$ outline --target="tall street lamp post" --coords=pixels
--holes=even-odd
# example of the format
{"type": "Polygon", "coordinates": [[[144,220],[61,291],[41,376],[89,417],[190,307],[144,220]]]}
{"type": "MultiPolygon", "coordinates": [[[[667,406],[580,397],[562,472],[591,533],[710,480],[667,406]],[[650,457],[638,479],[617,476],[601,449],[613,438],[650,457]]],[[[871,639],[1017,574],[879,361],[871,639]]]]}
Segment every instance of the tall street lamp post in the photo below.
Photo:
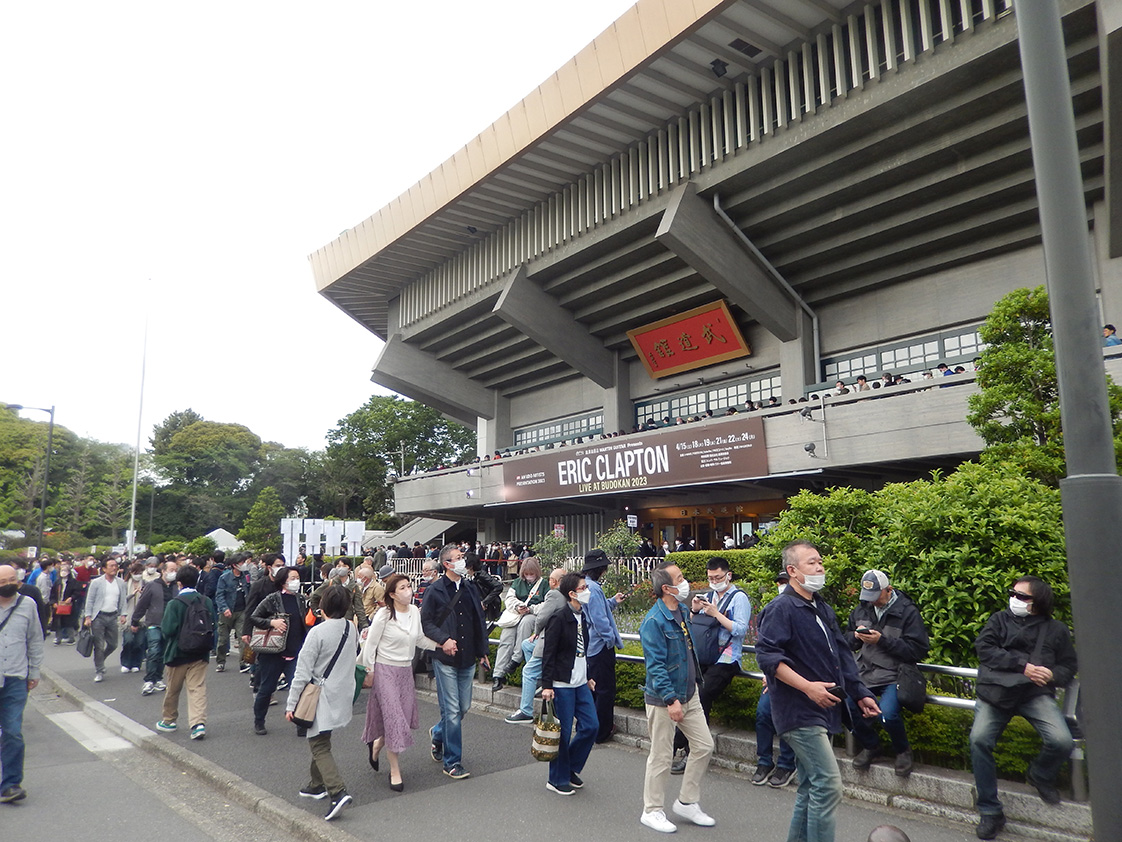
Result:
{"type": "Polygon", "coordinates": [[[6,409],[17,411],[26,410],[42,411],[48,413],[50,417],[44,469],[43,486],[41,498],[38,526],[37,551],[41,555],[43,548],[43,544],[45,513],[49,483],[50,460],[53,443],[53,433],[55,410],[54,406],[48,408],[32,407],[15,404],[6,404],[6,409]]]}

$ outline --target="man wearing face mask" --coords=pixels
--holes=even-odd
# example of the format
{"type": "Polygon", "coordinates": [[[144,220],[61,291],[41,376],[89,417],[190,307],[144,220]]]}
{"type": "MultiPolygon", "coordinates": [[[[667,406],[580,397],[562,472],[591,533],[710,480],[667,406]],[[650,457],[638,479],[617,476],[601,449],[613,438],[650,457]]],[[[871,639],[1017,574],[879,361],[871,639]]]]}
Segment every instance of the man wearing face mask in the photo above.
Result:
{"type": "Polygon", "coordinates": [[[125,625],[128,615],[127,590],[124,583],[118,576],[118,561],[112,556],[105,563],[103,575],[91,583],[84,609],[84,624],[91,629],[94,641],[95,683],[104,681],[105,658],[117,648],[119,641],[119,629],[125,625]]]}
{"type": "Polygon", "coordinates": [[[777,730],[795,752],[799,782],[788,839],[800,842],[834,842],[837,810],[842,796],[841,775],[831,742],[831,734],[841,732],[845,698],[854,699],[861,714],[867,718],[881,714],[874,696],[859,678],[856,662],[843,636],[832,609],[817,593],[825,584],[824,565],[818,548],[807,541],[794,541],[782,549],[783,564],[790,577],[788,590],[774,598],[762,616],[756,650],[758,663],[765,674],[772,699],[772,717],[777,730]]]}
{"type": "Polygon", "coordinates": [[[641,824],[665,834],[678,829],[665,815],[665,790],[672,768],[675,725],[689,741],[691,749],[684,771],[680,793],[672,806],[674,815],[700,826],[714,826],[716,821],[701,809],[699,803],[701,780],[709,764],[714,744],[698,694],[701,672],[686,619],[690,588],[678,567],[666,561],[652,572],[651,581],[655,602],[642,621],[640,632],[646,671],[644,694],[650,741],[644,784],[644,810],[640,818],[641,824]]]}
{"type": "Polygon", "coordinates": [[[247,568],[248,553],[238,553],[232,557],[230,566],[218,578],[215,590],[215,604],[218,615],[217,630],[216,672],[224,672],[230,648],[230,634],[234,633],[238,637],[239,649],[239,665],[245,662],[245,645],[241,640],[240,631],[244,624],[244,616],[248,598],[248,594],[252,584],[247,568]]]}
{"type": "Polygon", "coordinates": [[[155,568],[156,576],[150,579],[146,570],[145,577],[146,581],[133,610],[131,630],[138,634],[143,627],[146,641],[146,670],[140,695],[149,696],[158,691],[162,692],[167,688],[164,679],[164,640],[161,629],[165,607],[178,594],[179,586],[176,581],[178,565],[172,559],[155,568]]]}
{"type": "Polygon", "coordinates": [[[43,654],[43,637],[34,601],[19,593],[20,584],[14,567],[0,564],[0,803],[12,803],[25,799],[26,793],[22,787],[24,764],[24,740],[22,734],[22,719],[29,693],[38,685],[43,654]]]}
{"type": "Polygon", "coordinates": [[[1008,592],[1008,608],[991,615],[975,642],[979,663],[974,720],[970,736],[971,754],[980,820],[975,833],[981,839],[993,839],[1006,824],[998,794],[996,766],[993,754],[996,741],[1014,715],[1021,715],[1034,727],[1042,741],[1041,751],[1029,766],[1025,776],[1048,805],[1059,805],[1062,800],[1054,782],[1061,766],[1070,755],[1073,743],[1070,731],[1056,703],[1055,690],[1071,681],[1077,670],[1077,661],[1068,627],[1052,618],[1053,596],[1051,587],[1036,576],[1021,576],[1008,592]]]}
{"type": "Polygon", "coordinates": [[[465,578],[467,568],[463,552],[458,545],[448,544],[441,549],[439,558],[445,573],[427,588],[421,608],[422,629],[425,636],[438,644],[432,655],[441,720],[430,729],[431,753],[434,761],[443,763],[443,773],[456,780],[469,777],[470,773],[462,765],[462,720],[471,705],[473,680],[477,661],[489,669],[489,649],[480,594],[473,582],[465,578]]]}
{"type": "Polygon", "coordinates": [[[430,559],[425,561],[422,565],[420,581],[414,596],[414,601],[419,607],[422,603],[424,594],[429,585],[439,577],[439,562],[435,559],[430,559]]]}

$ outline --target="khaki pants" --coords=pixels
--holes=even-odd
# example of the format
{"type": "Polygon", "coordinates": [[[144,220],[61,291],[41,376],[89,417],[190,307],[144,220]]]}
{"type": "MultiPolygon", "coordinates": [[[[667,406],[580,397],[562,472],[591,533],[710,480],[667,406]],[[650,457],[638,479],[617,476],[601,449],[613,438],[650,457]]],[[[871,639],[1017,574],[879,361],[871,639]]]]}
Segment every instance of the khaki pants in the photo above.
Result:
{"type": "Polygon", "coordinates": [[[646,709],[651,745],[646,767],[644,785],[644,813],[665,810],[665,792],[673,759],[675,727],[679,729],[689,742],[690,749],[678,800],[685,804],[698,803],[700,796],[700,782],[708,766],[713,750],[714,742],[697,693],[684,704],[684,716],[681,722],[676,724],[672,721],[665,707],[646,705],[646,709]]]}
{"type": "Polygon", "coordinates": [[[164,722],[175,723],[178,717],[180,692],[186,687],[189,726],[206,723],[207,699],[206,685],[207,663],[204,659],[185,664],[165,667],[165,678],[167,686],[163,702],[162,718],[164,722]]]}
{"type": "Polygon", "coordinates": [[[331,731],[325,731],[307,739],[312,756],[310,768],[310,784],[313,789],[324,786],[332,798],[336,797],[341,791],[345,790],[345,785],[331,752],[331,731]]]}

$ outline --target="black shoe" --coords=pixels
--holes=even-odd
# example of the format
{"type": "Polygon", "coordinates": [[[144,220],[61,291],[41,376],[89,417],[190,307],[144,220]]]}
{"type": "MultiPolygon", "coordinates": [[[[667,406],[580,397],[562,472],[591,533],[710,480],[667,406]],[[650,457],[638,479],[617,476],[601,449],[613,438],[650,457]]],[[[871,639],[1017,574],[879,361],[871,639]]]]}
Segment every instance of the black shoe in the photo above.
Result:
{"type": "Polygon", "coordinates": [[[316,786],[308,784],[298,792],[299,796],[318,800],[325,798],[328,794],[325,786],[322,785],[316,786]]]}
{"type": "Polygon", "coordinates": [[[392,773],[390,773],[389,778],[389,785],[391,790],[397,792],[403,792],[403,781],[398,782],[396,784],[392,782],[392,773]]]}
{"type": "Polygon", "coordinates": [[[431,742],[431,746],[430,750],[432,759],[436,762],[443,763],[443,743],[433,739],[432,740],[436,725],[430,727],[429,732],[431,742]]]}
{"type": "Polygon", "coordinates": [[[239,668],[239,673],[248,673],[251,669],[251,665],[242,663],[239,668]]]}
{"type": "Polygon", "coordinates": [[[369,764],[374,771],[379,771],[380,763],[379,758],[375,755],[373,747],[375,743],[368,743],[368,760],[369,764]]]}
{"type": "Polygon", "coordinates": [[[329,821],[335,818],[347,807],[351,804],[353,799],[344,789],[332,797],[331,806],[329,810],[325,816],[325,820],[329,821]]]}
{"type": "Polygon", "coordinates": [[[1054,784],[1038,779],[1029,768],[1026,774],[1026,781],[1036,789],[1041,799],[1047,804],[1054,806],[1061,804],[1062,800],[1059,792],[1057,788],[1054,784]]]}
{"type": "Polygon", "coordinates": [[[267,730],[263,722],[257,723],[256,721],[254,724],[254,733],[257,735],[267,735],[267,730]]]}
{"type": "Polygon", "coordinates": [[[773,770],[773,766],[758,765],[751,780],[752,785],[760,786],[765,785],[773,770]]]}
{"type": "Polygon", "coordinates": [[[579,789],[584,786],[583,781],[576,773],[570,773],[570,786],[574,789],[579,789]]]}
{"type": "Polygon", "coordinates": [[[894,764],[894,771],[896,776],[901,777],[906,777],[911,774],[914,765],[911,750],[907,750],[897,753],[894,764]]]}
{"type": "Polygon", "coordinates": [[[767,781],[768,786],[772,788],[782,788],[787,786],[792,780],[795,774],[795,770],[782,768],[777,767],[772,773],[767,781]]]}
{"type": "Polygon", "coordinates": [[[680,775],[684,774],[688,758],[688,752],[682,752],[680,753],[676,753],[672,761],[670,772],[671,775],[680,775]]]}
{"type": "Polygon", "coordinates": [[[873,760],[880,755],[880,749],[873,749],[863,748],[852,760],[853,768],[863,771],[868,769],[871,765],[873,760]]]}
{"type": "Polygon", "coordinates": [[[0,794],[0,803],[14,803],[25,799],[27,794],[25,790],[20,785],[13,785],[4,789],[0,794]]]}
{"type": "Polygon", "coordinates": [[[501,674],[496,674],[494,678],[492,686],[492,692],[497,692],[501,690],[505,685],[505,676],[501,674]]]}
{"type": "Polygon", "coordinates": [[[976,834],[979,839],[988,840],[994,839],[997,835],[1006,826],[1006,819],[1002,812],[998,814],[982,815],[976,829],[976,834]]]}

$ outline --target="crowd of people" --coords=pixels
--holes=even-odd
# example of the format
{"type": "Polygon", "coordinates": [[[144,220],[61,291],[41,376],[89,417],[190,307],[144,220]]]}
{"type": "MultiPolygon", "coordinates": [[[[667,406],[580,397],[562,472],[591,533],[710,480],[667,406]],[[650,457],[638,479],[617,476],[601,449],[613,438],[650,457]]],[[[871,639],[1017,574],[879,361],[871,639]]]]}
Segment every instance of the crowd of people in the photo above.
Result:
{"type": "MultiPolygon", "coordinates": [[[[593,745],[612,739],[616,656],[623,644],[614,615],[625,594],[606,595],[599,582],[611,563],[602,549],[590,550],[581,569],[544,572],[534,556],[522,559],[509,586],[489,573],[475,546],[446,545],[424,561],[416,583],[375,552],[360,560],[341,558],[311,571],[306,557],[295,567],[279,554],[188,557],[41,559],[29,573],[21,560],[0,567],[0,803],[23,800],[23,706],[38,681],[46,639],[60,646],[90,636],[95,682],[105,681],[109,656],[119,648],[122,674],[145,672],[137,688],[142,695],[164,694],[157,731],[176,731],[184,690],[190,739],[206,739],[208,662],[224,673],[236,643],[236,665],[255,689],[252,730],[263,737],[276,693],[287,690],[283,713],[307,739],[312,760],[301,797],[330,800],[325,819],[335,819],[352,801],[332,755],[332,733],[350,723],[358,673],[370,690],[361,740],[376,773],[385,752],[390,790],[404,791],[403,757],[421,726],[413,677],[421,651],[430,657],[440,715],[428,730],[430,754],[452,780],[470,777],[463,747],[463,719],[471,705],[477,666],[491,670],[489,631],[502,628],[492,680],[497,691],[517,664],[523,664],[521,701],[505,722],[531,725],[537,688],[560,724],[557,754],[549,764],[546,788],[567,797],[580,790],[593,745]],[[309,686],[319,695],[313,712],[301,711],[309,686]]],[[[766,686],[756,711],[758,762],[751,784],[782,787],[799,780],[789,840],[831,842],[843,787],[830,736],[849,727],[861,745],[852,765],[860,772],[890,754],[896,776],[907,777],[914,766],[898,695],[903,669],[924,659],[931,644],[919,609],[881,570],[866,570],[844,630],[819,593],[825,582],[825,563],[814,544],[799,540],[784,548],[777,594],[759,614],[756,653],[766,686]]],[[[753,607],[724,557],[714,556],[707,565],[707,588],[695,592],[671,558],[656,565],[650,576],[653,604],[639,626],[646,672],[643,690],[650,739],[640,823],[658,832],[674,832],[676,820],[709,827],[717,821],[700,806],[702,783],[715,746],[708,720],[713,705],[737,675],[753,607]],[[672,775],[682,775],[678,795],[667,808],[667,789],[672,775]]],[[[994,760],[995,743],[1013,716],[1022,715],[1038,731],[1044,745],[1025,775],[1046,803],[1058,805],[1057,773],[1072,749],[1072,737],[1055,701],[1055,690],[1073,679],[1077,665],[1070,632],[1052,616],[1052,590],[1039,577],[1021,576],[1008,591],[1008,608],[992,615],[975,642],[980,664],[970,747],[980,816],[976,836],[992,840],[1005,825],[994,760]]]]}

